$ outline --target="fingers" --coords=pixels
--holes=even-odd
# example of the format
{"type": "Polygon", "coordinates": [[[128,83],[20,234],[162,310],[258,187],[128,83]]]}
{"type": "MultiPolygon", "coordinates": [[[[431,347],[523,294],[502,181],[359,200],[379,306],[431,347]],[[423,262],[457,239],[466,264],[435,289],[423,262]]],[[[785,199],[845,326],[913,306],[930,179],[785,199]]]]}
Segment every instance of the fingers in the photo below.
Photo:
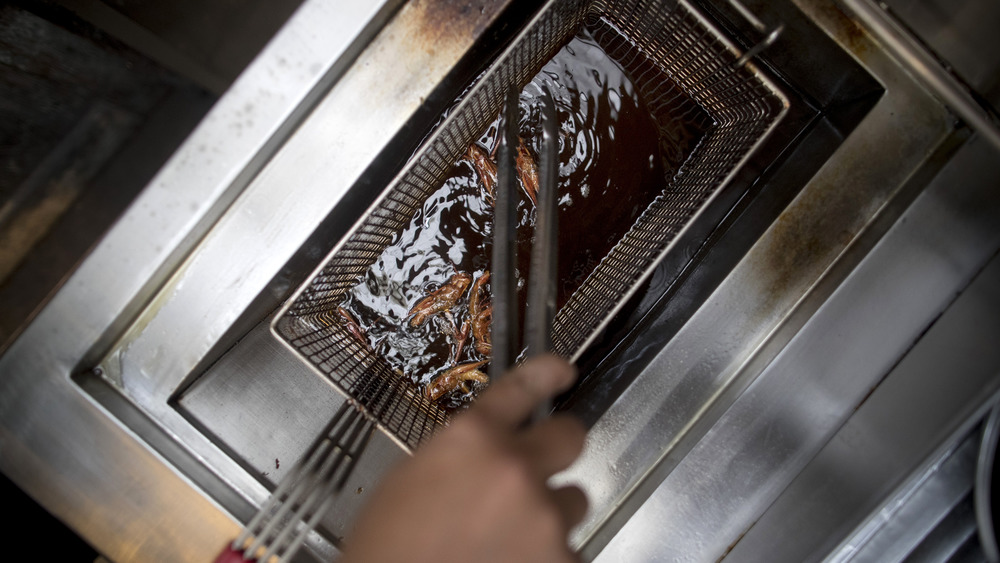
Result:
{"type": "Polygon", "coordinates": [[[550,355],[543,355],[528,360],[521,366],[507,373],[478,399],[473,408],[481,414],[502,425],[515,426],[524,421],[542,400],[549,398],[570,387],[576,379],[576,370],[574,366],[558,357],[550,355]]]}
{"type": "Polygon", "coordinates": [[[567,533],[574,527],[581,522],[586,514],[588,507],[588,501],[586,495],[579,487],[573,486],[566,486],[552,491],[551,495],[554,503],[561,517],[567,533]]]}
{"type": "Polygon", "coordinates": [[[581,422],[569,415],[555,415],[528,429],[520,439],[520,447],[525,458],[538,476],[544,479],[570,466],[579,455],[583,448],[586,434],[586,430],[581,422]]]}

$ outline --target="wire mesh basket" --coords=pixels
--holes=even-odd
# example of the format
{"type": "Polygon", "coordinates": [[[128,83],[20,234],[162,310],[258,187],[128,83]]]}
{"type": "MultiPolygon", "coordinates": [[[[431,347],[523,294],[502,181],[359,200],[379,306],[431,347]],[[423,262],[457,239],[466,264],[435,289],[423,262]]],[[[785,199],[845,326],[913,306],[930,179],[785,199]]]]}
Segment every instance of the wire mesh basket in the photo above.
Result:
{"type": "MultiPolygon", "coordinates": [[[[788,102],[776,86],[753,65],[736,64],[741,52],[691,4],[666,0],[549,1],[505,52],[480,76],[458,104],[362,218],[276,317],[272,329],[295,353],[330,380],[402,447],[411,451],[448,420],[448,412],[422,394],[413,383],[356,338],[335,318],[339,303],[439,186],[452,166],[499,113],[507,86],[522,87],[584,25],[608,53],[626,69],[656,122],[697,120],[706,133],[681,166],[665,181],[662,191],[555,315],[552,339],[555,353],[574,360],[671,249],[671,243],[706,208],[785,113],[788,102]]],[[[663,139],[664,150],[670,150],[670,139],[663,139]]]]}

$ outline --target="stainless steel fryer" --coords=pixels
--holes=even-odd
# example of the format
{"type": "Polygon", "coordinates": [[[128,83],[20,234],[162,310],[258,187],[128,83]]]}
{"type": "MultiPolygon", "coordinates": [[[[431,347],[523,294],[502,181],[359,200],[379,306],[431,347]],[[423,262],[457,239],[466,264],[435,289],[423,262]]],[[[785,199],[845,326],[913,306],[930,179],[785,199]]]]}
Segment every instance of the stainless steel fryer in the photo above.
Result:
{"type": "MultiPolygon", "coordinates": [[[[570,540],[582,560],[800,561],[855,556],[882,543],[867,522],[898,532],[897,484],[924,480],[924,468],[945,468],[936,452],[952,449],[950,436],[965,436],[967,420],[996,398],[997,378],[998,217],[997,153],[953,95],[963,90],[943,65],[968,68],[929,39],[992,37],[986,17],[975,17],[983,34],[967,34],[955,19],[981,13],[952,6],[918,34],[893,0],[745,0],[763,22],[785,24],[781,37],[757,62],[791,100],[789,110],[725,188],[675,240],[654,272],[577,360],[585,379],[562,405],[591,426],[584,455],[557,482],[582,486],[592,508],[570,540]]],[[[0,411],[6,476],[111,560],[210,561],[266,501],[345,400],[334,384],[271,333],[271,318],[383,191],[458,94],[507,46],[544,2],[308,0],[91,252],[0,360],[2,394],[10,399],[0,411]]],[[[358,514],[388,469],[407,454],[383,432],[375,432],[344,489],[299,553],[333,561],[358,514]]],[[[762,33],[722,0],[690,0],[749,53],[762,33]]],[[[907,527],[922,551],[944,536],[907,527]]],[[[940,518],[923,504],[919,518],[940,518]]]]}
{"type": "Polygon", "coordinates": [[[402,446],[410,451],[447,421],[448,414],[392,369],[386,361],[360,344],[334,318],[338,303],[440,185],[453,164],[496,116],[508,85],[524,86],[581,26],[587,26],[604,49],[628,71],[656,121],[683,120],[706,114],[711,122],[701,142],[671,178],[665,178],[663,190],[554,317],[553,346],[555,353],[574,360],[671,249],[671,242],[700,216],[756,147],[780,120],[789,104],[784,96],[760,70],[743,60],[740,51],[691,4],[666,0],[574,1],[549,2],[490,67],[477,80],[458,105],[366,213],[276,317],[272,327],[276,334],[315,370],[328,378],[402,446]]]}

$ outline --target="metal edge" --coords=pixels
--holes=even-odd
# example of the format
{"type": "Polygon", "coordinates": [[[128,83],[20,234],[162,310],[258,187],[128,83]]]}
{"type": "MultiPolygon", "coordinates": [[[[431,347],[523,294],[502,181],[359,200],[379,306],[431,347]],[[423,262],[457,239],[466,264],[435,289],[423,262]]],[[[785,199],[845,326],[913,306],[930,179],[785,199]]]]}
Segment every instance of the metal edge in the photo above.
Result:
{"type": "MultiPolygon", "coordinates": [[[[989,399],[985,401],[962,423],[918,466],[912,472],[879,506],[868,518],[863,521],[836,546],[824,560],[831,563],[845,561],[878,532],[881,523],[891,517],[894,508],[903,503],[908,496],[938,470],[942,462],[959,445],[962,438],[968,434],[985,419],[987,424],[1000,422],[1000,409],[996,405],[1000,399],[1000,391],[994,391],[989,399]]],[[[993,431],[1000,430],[996,426],[993,431]]]]}
{"type": "MultiPolygon", "coordinates": [[[[255,503],[267,498],[267,490],[179,412],[172,401],[177,391],[197,377],[198,365],[203,365],[237,320],[233,313],[246,310],[274,280],[274,276],[299,247],[296,235],[305,235],[306,223],[286,220],[304,214],[318,224],[322,221],[317,204],[333,207],[356,180],[341,174],[318,190],[315,184],[299,182],[297,195],[312,194],[310,203],[292,205],[281,174],[303,169],[302,160],[317,163],[305,173],[330,177],[331,159],[315,158],[317,152],[330,149],[327,142],[333,137],[338,166],[361,175],[370,158],[376,158],[382,143],[390,141],[437,84],[470,48],[505,3],[485,3],[482,12],[425,0],[408,3],[385,24],[340,78],[319,100],[303,123],[216,222],[130,325],[111,334],[116,338],[113,347],[97,347],[113,359],[120,356],[124,374],[118,390],[153,418],[162,430],[255,503]],[[394,76],[396,88],[384,88],[370,111],[357,118],[355,106],[359,99],[372,99],[369,89],[376,83],[386,84],[384,64],[392,62],[400,67],[394,76]],[[443,30],[434,24],[436,17],[465,16],[464,26],[443,30]],[[330,128],[356,126],[360,118],[365,124],[353,138],[325,134],[330,128]],[[400,55],[412,52],[419,65],[405,64],[411,60],[400,55]],[[271,251],[262,255],[247,248],[267,248],[271,251]],[[286,229],[277,233],[270,230],[280,224],[286,229]]],[[[291,62],[283,57],[283,66],[308,66],[308,61],[291,62]]],[[[336,15],[341,9],[326,7],[336,15]]]]}
{"type": "MultiPolygon", "coordinates": [[[[263,135],[248,155],[230,166],[216,164],[208,131],[224,125],[231,129],[228,133],[237,138],[248,136],[245,131],[254,127],[254,98],[246,96],[213,107],[198,126],[150,181],[105,238],[118,238],[114,231],[136,228],[136,225],[121,226],[129,221],[156,223],[157,208],[179,207],[175,195],[164,187],[181,184],[203,184],[200,178],[195,182],[184,176],[201,166],[224,170],[208,205],[190,208],[193,212],[186,225],[172,225],[162,230],[168,233],[178,232],[181,236],[157,247],[155,252],[164,254],[155,258],[155,268],[123,309],[90,347],[74,368],[78,371],[100,363],[117,350],[142,321],[143,316],[175,283],[215,225],[293,135],[298,127],[355,61],[367,41],[371,40],[392,17],[405,0],[380,0],[371,7],[355,38],[350,36],[340,52],[334,52],[328,66],[308,69],[313,76],[299,99],[290,101],[286,110],[263,135]],[[168,192],[156,199],[152,194],[161,191],[168,192]]],[[[281,75],[274,67],[284,72],[294,72],[280,52],[287,49],[293,34],[279,31],[229,89],[224,99],[232,98],[234,90],[252,90],[254,82],[266,74],[271,78],[281,75]]],[[[304,20],[316,17],[314,6],[299,5],[285,26],[297,19],[304,20]]],[[[259,89],[256,94],[265,98],[273,97],[272,93],[259,89]]],[[[106,245],[102,240],[97,250],[106,245]]],[[[87,257],[85,264],[94,261],[87,257]]]]}
{"type": "MultiPolygon", "coordinates": [[[[656,257],[623,295],[609,312],[571,356],[570,361],[575,363],[611,322],[614,317],[629,301],[650,277],[666,256],[672,252],[697,221],[738,174],[746,163],[767,140],[788,113],[790,108],[790,102],[788,98],[775,82],[769,78],[765,72],[750,60],[743,66],[765,85],[782,104],[782,109],[774,118],[766,130],[731,169],[719,186],[703,203],[671,241],[656,257]]],[[[741,56],[740,50],[697,8],[686,0],[678,0],[678,4],[684,5],[707,28],[737,57],[741,56]]]]}
{"type": "Polygon", "coordinates": [[[988,111],[981,106],[970,93],[968,88],[941,66],[933,54],[908,32],[889,14],[872,0],[842,0],[847,7],[860,15],[866,30],[873,35],[880,44],[885,49],[904,66],[909,69],[910,74],[957,114],[974,130],[981,135],[995,148],[1000,150],[1000,129],[988,111]]]}
{"type": "MultiPolygon", "coordinates": [[[[833,270],[842,270],[845,266],[841,263],[846,251],[842,250],[808,287],[802,288],[802,294],[789,304],[781,322],[776,322],[747,353],[747,361],[730,366],[725,372],[731,374],[718,376],[731,382],[718,390],[701,411],[700,416],[708,412],[719,412],[718,401],[728,396],[735,400],[753,381],[738,375],[749,370],[759,373],[781,349],[790,329],[789,319],[794,316],[801,323],[818,307],[817,299],[823,299],[814,292],[819,286],[827,287],[823,292],[830,292],[828,274],[833,270]],[[803,311],[803,306],[807,301],[813,304],[803,311]]],[[[616,532],[608,529],[611,524],[619,519],[618,513],[628,505],[637,508],[634,495],[642,490],[651,493],[649,479],[654,476],[662,477],[670,471],[669,465],[677,463],[679,453],[673,450],[685,444],[691,449],[699,438],[690,435],[697,427],[707,432],[706,421],[695,420],[687,425],[664,450],[653,463],[632,480],[632,485],[618,495],[615,502],[599,522],[586,523],[573,531],[572,542],[587,558],[595,557],[616,532]]],[[[839,22],[824,20],[816,24],[874,77],[885,86],[881,72],[863,57],[857,51],[866,49],[862,41],[856,39],[854,44],[844,38],[845,30],[836,28],[839,22]]],[[[829,173],[829,167],[835,165],[838,155],[843,154],[842,147],[831,156],[809,183],[829,173]]],[[[577,471],[583,471],[575,466],[555,478],[557,483],[575,482],[577,471]]],[[[907,76],[907,80],[930,98],[929,93],[907,76]]],[[[894,60],[892,73],[903,73],[901,66],[894,60]]],[[[888,91],[872,110],[885,103],[886,97],[894,95],[888,91]]],[[[881,207],[872,211],[872,217],[879,217],[881,207]]],[[[861,133],[856,129],[845,142],[861,133]]],[[[800,8],[800,4],[809,0],[792,0],[800,8]]],[[[830,2],[808,2],[825,6],[830,2]]],[[[863,237],[866,229],[862,229],[858,236],[863,237]]],[[[601,419],[609,417],[607,412],[601,419]]]]}
{"type": "Polygon", "coordinates": [[[980,447],[977,458],[974,493],[974,507],[977,524],[977,531],[985,558],[992,563],[996,563],[1000,558],[1000,552],[998,548],[996,532],[996,524],[993,520],[993,475],[998,442],[1000,438],[1000,407],[994,398],[990,403],[992,407],[985,422],[980,442],[980,447]]]}
{"type": "MultiPolygon", "coordinates": [[[[241,182],[249,162],[260,162],[259,150],[246,157],[242,143],[229,143],[238,153],[211,153],[197,149],[215,146],[207,130],[234,123],[255,91],[251,83],[274,70],[283,54],[318,46],[319,35],[301,35],[303,22],[324,22],[314,13],[321,3],[307,0],[254,60],[85,259],[58,292],[0,358],[0,369],[4,374],[0,398],[0,467],[18,486],[102,553],[119,561],[149,559],[198,560],[214,556],[224,537],[237,529],[233,516],[144,438],[71,378],[103,344],[160,283],[156,273],[171,269],[171,261],[185,253],[182,246],[193,243],[190,234],[213,209],[221,213],[227,197],[236,197],[228,187],[241,182]],[[213,159],[216,172],[185,183],[187,190],[177,194],[163,186],[182,170],[213,159]],[[182,222],[170,228],[161,227],[167,215],[182,222]],[[116,283],[102,283],[111,271],[119,277],[116,283]],[[173,209],[159,220],[151,210],[173,209]],[[171,533],[185,537],[185,542],[174,542],[171,533]],[[213,190],[195,189],[191,189],[209,184],[213,190]]],[[[315,67],[287,68],[295,76],[283,81],[278,110],[253,113],[256,124],[243,124],[243,141],[268,145],[284,130],[281,126],[324,77],[335,78],[337,65],[358,37],[381,23],[355,13],[340,12],[341,34],[327,36],[342,48],[332,49],[328,39],[312,52],[324,62],[315,67]]],[[[361,7],[375,11],[388,2],[361,7]]]]}

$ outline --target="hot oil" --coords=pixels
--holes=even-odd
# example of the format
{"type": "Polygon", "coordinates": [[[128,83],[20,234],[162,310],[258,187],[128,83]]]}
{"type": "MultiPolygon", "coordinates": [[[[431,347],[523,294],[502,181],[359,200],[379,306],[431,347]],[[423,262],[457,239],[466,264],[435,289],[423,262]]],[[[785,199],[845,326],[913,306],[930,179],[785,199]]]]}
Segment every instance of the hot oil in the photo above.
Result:
{"type": "MultiPolygon", "coordinates": [[[[700,132],[689,127],[676,127],[651,115],[628,74],[585,29],[551,59],[520,94],[520,133],[536,163],[541,145],[540,96],[544,85],[555,98],[559,123],[558,223],[559,229],[557,304],[560,308],[630,228],[676,172],[700,138],[700,132]]],[[[448,312],[436,313],[419,326],[412,326],[411,308],[460,272],[476,280],[491,268],[493,208],[475,169],[467,159],[457,162],[439,189],[430,196],[405,229],[395,237],[357,286],[349,291],[342,306],[354,315],[372,348],[422,390],[437,376],[456,365],[490,359],[475,349],[475,335],[470,334],[456,357],[464,321],[470,321],[468,288],[448,312]]],[[[527,292],[534,207],[522,190],[517,210],[518,291],[523,319],[527,292]]],[[[494,156],[498,141],[499,116],[475,142],[494,156]]],[[[469,393],[457,391],[439,400],[444,407],[455,410],[472,399],[478,384],[471,384],[469,393]]],[[[601,43],[607,45],[608,29],[600,29],[601,43]]]]}

